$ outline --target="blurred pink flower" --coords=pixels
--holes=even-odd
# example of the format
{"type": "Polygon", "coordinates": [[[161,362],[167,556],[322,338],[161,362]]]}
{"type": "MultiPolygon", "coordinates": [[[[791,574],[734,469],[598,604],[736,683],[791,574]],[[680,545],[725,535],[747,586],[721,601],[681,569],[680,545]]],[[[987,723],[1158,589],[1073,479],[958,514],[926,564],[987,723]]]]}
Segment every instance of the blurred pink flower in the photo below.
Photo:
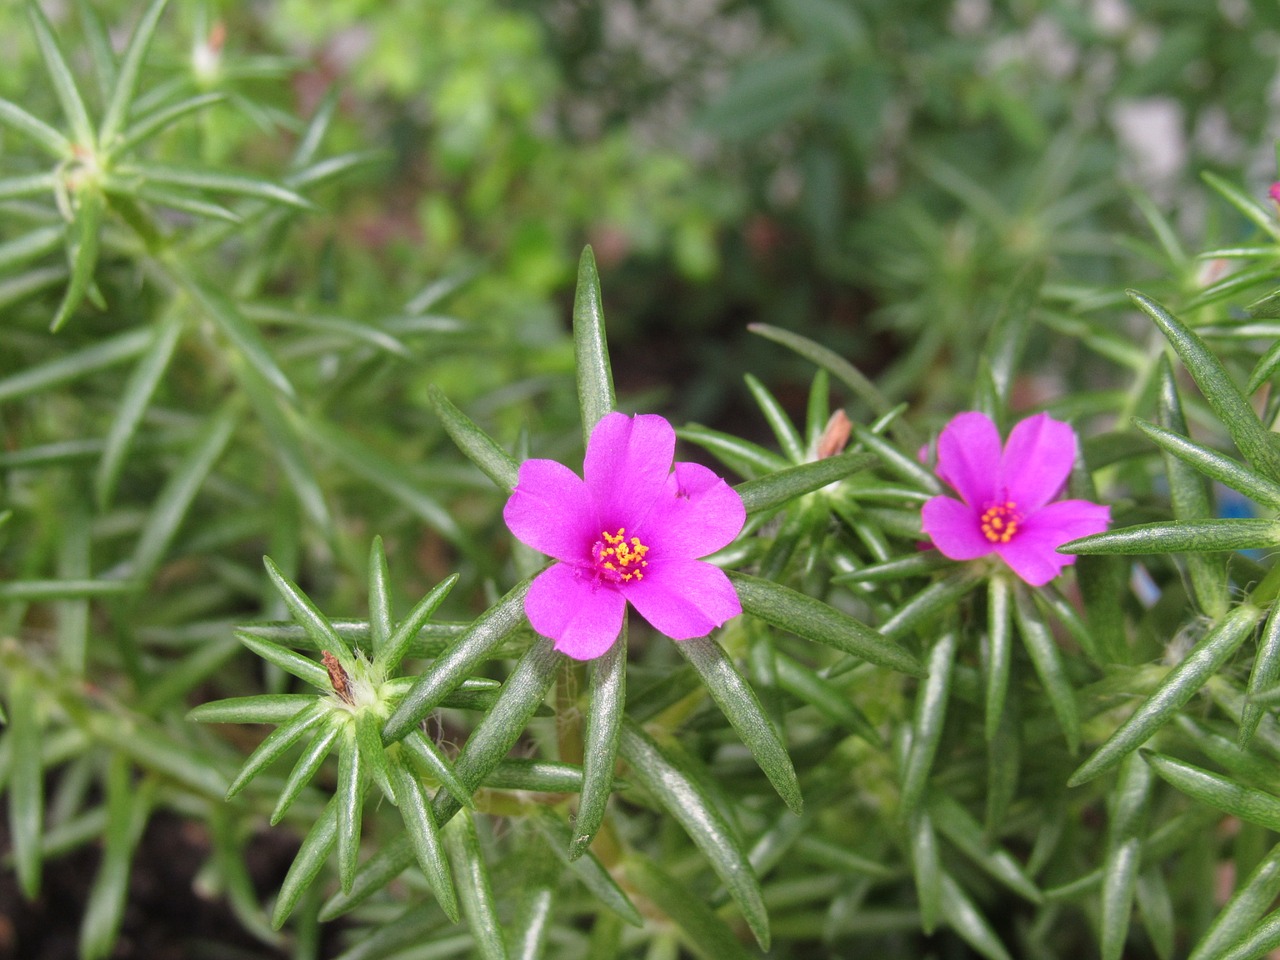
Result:
{"type": "Polygon", "coordinates": [[[1024,582],[1039,587],[1058,575],[1076,557],[1055,552],[1057,547],[1073,539],[1104,531],[1110,520],[1109,507],[1082,500],[1053,500],[1061,493],[1076,457],[1077,443],[1073,428],[1042,413],[1019,422],[1013,429],[1002,451],[999,433],[990,418],[979,412],[967,412],[954,417],[939,436],[936,474],[961,497],[935,496],[924,504],[922,515],[923,528],[943,555],[955,560],[969,560],[995,552],[1024,582]]]}
{"type": "Polygon", "coordinates": [[[1280,182],[1273,182],[1270,186],[1269,191],[1269,195],[1273,202],[1280,206],[1280,182]]]}
{"type": "Polygon", "coordinates": [[[677,641],[701,637],[742,611],[733,586],[720,568],[699,559],[730,543],[742,529],[746,513],[740,496],[711,470],[696,463],[674,462],[675,429],[661,416],[610,413],[596,425],[588,442],[582,477],[556,461],[532,459],[520,465],[517,484],[504,508],[504,519],[515,538],[559,561],[536,577],[525,599],[525,611],[535,631],[556,641],[555,648],[578,660],[594,659],[608,650],[619,634],[627,601],[657,630],[677,641]]]}

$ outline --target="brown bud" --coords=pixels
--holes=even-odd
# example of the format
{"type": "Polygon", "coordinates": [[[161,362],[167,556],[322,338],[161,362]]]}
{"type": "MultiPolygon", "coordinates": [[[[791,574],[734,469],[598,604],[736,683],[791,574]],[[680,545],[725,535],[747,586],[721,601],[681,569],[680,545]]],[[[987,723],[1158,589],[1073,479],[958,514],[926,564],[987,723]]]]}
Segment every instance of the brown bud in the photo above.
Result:
{"type": "Polygon", "coordinates": [[[830,417],[819,440],[817,447],[817,459],[825,459],[841,453],[847,445],[850,437],[852,424],[843,409],[837,409],[830,417]]]}
{"type": "Polygon", "coordinates": [[[322,661],[328,672],[332,687],[340,699],[349,705],[354,706],[354,699],[351,693],[348,675],[336,656],[326,650],[322,652],[322,661]]]}

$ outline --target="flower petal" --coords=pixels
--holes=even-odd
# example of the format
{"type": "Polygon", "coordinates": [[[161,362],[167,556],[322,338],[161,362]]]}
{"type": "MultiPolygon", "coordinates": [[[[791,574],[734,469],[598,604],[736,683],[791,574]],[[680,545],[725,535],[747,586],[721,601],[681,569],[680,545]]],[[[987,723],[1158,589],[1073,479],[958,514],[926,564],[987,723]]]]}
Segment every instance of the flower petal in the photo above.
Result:
{"type": "Polygon", "coordinates": [[[995,499],[995,491],[1001,463],[1001,446],[999,434],[992,420],[981,412],[965,412],[954,417],[943,430],[938,441],[936,474],[958,492],[964,501],[980,510],[995,499]]]}
{"type": "Polygon", "coordinates": [[[599,537],[602,528],[594,510],[584,481],[566,466],[552,460],[532,459],[520,464],[517,484],[503,509],[504,520],[514,536],[526,545],[560,560],[582,563],[589,559],[591,547],[599,537]]]}
{"type": "Polygon", "coordinates": [[[575,659],[586,660],[600,656],[612,646],[621,631],[626,600],[618,590],[599,583],[569,564],[557,563],[535,578],[525,599],[525,612],[535,631],[556,641],[554,648],[575,659]]]}
{"type": "Polygon", "coordinates": [[[627,583],[623,589],[626,597],[655,629],[675,640],[685,640],[704,636],[742,611],[735,589],[724,572],[712,564],[692,559],[653,560],[646,569],[643,580],[627,583]]]}
{"type": "Polygon", "coordinates": [[[584,463],[584,476],[604,528],[626,527],[629,532],[641,523],[662,491],[672,468],[675,445],[675,431],[665,419],[656,415],[639,415],[631,417],[615,412],[603,417],[591,433],[584,463]]]}
{"type": "Polygon", "coordinates": [[[1054,419],[1043,413],[1020,421],[1011,432],[1006,445],[1000,469],[1002,488],[1007,491],[1007,498],[1016,503],[1019,511],[1025,516],[1045,505],[1061,491],[1071,471],[1077,452],[1076,433],[1069,424],[1054,419]]]}
{"type": "Polygon", "coordinates": [[[1075,562],[1075,555],[1056,553],[1056,547],[1075,538],[1101,532],[1106,529],[1110,519],[1109,507],[1082,500],[1067,500],[1050,504],[1024,518],[1019,530],[1009,543],[996,546],[997,552],[1019,577],[1032,586],[1041,586],[1059,575],[1063,568],[1075,562]]]}
{"type": "Polygon", "coordinates": [[[688,462],[678,462],[666,482],[666,488],[637,532],[656,557],[695,559],[706,556],[727,545],[741,532],[746,516],[742,498],[720,477],[704,465],[688,462]]]}
{"type": "Polygon", "coordinates": [[[953,560],[969,560],[992,552],[995,545],[982,534],[978,514],[975,508],[948,496],[936,496],[927,501],[922,508],[922,524],[924,531],[943,555],[953,560]]]}

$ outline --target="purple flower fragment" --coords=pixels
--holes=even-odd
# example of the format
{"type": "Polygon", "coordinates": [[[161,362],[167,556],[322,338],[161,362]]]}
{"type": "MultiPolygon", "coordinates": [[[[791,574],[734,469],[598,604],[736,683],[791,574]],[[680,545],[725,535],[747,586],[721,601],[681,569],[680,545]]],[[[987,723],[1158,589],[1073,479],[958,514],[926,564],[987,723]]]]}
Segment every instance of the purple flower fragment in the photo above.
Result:
{"type": "Polygon", "coordinates": [[[995,424],[981,412],[967,412],[955,416],[940,434],[936,474],[960,495],[960,501],[946,495],[931,498],[922,508],[922,527],[942,554],[954,560],[971,560],[994,552],[1025,582],[1036,587],[1047,583],[1075,560],[1074,555],[1056,553],[1056,547],[1073,539],[1105,531],[1110,520],[1109,507],[1082,500],[1054,500],[1062,491],[1077,455],[1077,439],[1071,427],[1042,413],[1019,422],[1013,429],[1003,449],[995,424]]]}
{"type": "Polygon", "coordinates": [[[740,496],[711,470],[696,463],[674,462],[675,429],[661,416],[609,414],[596,425],[588,442],[582,478],[559,462],[539,459],[526,460],[502,515],[514,537],[558,561],[535,578],[525,599],[525,611],[535,631],[555,640],[555,648],[578,660],[594,659],[607,651],[619,635],[627,601],[658,631],[678,641],[704,636],[742,611],[736,592],[723,570],[700,559],[731,543],[744,526],[745,510],[740,496]]]}

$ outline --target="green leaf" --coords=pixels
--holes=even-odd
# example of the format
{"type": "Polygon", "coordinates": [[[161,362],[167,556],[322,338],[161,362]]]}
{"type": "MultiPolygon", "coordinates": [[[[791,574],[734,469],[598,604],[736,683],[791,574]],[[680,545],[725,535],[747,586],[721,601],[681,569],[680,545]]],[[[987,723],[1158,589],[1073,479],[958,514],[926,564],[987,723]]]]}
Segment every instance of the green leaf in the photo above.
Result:
{"type": "Polygon", "coordinates": [[[140,19],[122,56],[114,87],[107,103],[99,131],[99,143],[104,151],[111,152],[113,141],[126,121],[136,93],[141,66],[152,40],[161,15],[169,0],[153,0],[140,19]]]}
{"type": "MultiPolygon", "coordinates": [[[[461,783],[473,792],[508,753],[524,732],[537,707],[542,703],[564,656],[555,650],[551,640],[539,636],[522,658],[504,684],[501,696],[492,708],[472,731],[454,763],[454,770],[461,783]]],[[[441,791],[435,796],[434,809],[439,821],[443,822],[460,808],[460,803],[451,795],[441,791]]]]}
{"type": "Polygon", "coordinates": [[[0,98],[0,123],[28,137],[41,146],[54,157],[61,160],[72,156],[73,148],[71,142],[60,132],[7,99],[0,98]]]}
{"type": "MultiPolygon", "coordinates": [[[[452,765],[440,752],[433,742],[420,730],[414,730],[400,741],[405,750],[462,805],[469,808],[473,806],[471,795],[473,790],[459,779],[452,765]]],[[[443,703],[448,704],[448,699],[443,703]]]]}
{"type": "Polygon", "coordinates": [[[573,311],[573,330],[575,365],[584,444],[588,442],[595,425],[605,416],[614,410],[615,400],[613,381],[609,358],[599,278],[592,247],[585,246],[580,259],[573,311]]]}
{"type": "Polygon", "coordinates": [[[445,846],[452,864],[462,909],[472,933],[477,956],[483,960],[507,960],[508,954],[502,934],[503,925],[498,916],[487,869],[484,862],[474,822],[469,814],[453,820],[444,830],[445,846]]]}
{"type": "Polygon", "coordinates": [[[65,228],[58,225],[37,228],[6,243],[0,244],[0,272],[6,272],[43,256],[61,245],[65,234],[65,228]]]}
{"type": "Polygon", "coordinates": [[[803,811],[803,801],[793,765],[780,735],[764,712],[754,691],[736,670],[731,660],[714,640],[704,637],[689,640],[676,644],[677,649],[694,667],[712,697],[790,810],[798,815],[803,811]]]}
{"type": "Polygon", "coordinates": [[[16,601],[39,601],[116,596],[133,592],[138,589],[138,583],[128,580],[57,579],[53,580],[18,580],[0,583],[0,599],[16,601]]]}
{"type": "Polygon", "coordinates": [[[89,892],[80,926],[79,955],[84,960],[103,960],[111,955],[118,938],[126,905],[133,855],[150,815],[155,783],[147,779],[140,790],[132,783],[130,763],[118,753],[112,758],[107,777],[107,821],[103,854],[89,892]]]}
{"type": "Polygon", "coordinates": [[[642,917],[608,869],[588,850],[571,859],[569,852],[578,830],[576,824],[573,830],[547,808],[540,808],[530,815],[530,819],[553,853],[596,899],[628,924],[640,928],[643,924],[642,917]]]}
{"type": "Polygon", "coordinates": [[[861,737],[877,747],[882,746],[882,737],[864,713],[851,702],[849,696],[820,674],[780,651],[774,651],[778,685],[788,693],[807,703],[832,722],[861,737]]]}
{"type": "Polygon", "coordinates": [[[677,430],[677,437],[707,450],[729,468],[745,477],[753,477],[775,471],[785,470],[791,466],[786,460],[777,454],[749,441],[695,424],[689,424],[677,430]]]}
{"type": "MultiPolygon", "coordinates": [[[[370,647],[374,664],[379,665],[385,656],[387,647],[393,631],[390,577],[384,545],[381,536],[375,536],[372,541],[368,563],[368,577],[370,636],[370,647]]],[[[416,634],[417,626],[411,631],[416,634]]]]}
{"type": "Polygon", "coordinates": [[[1245,936],[1226,952],[1218,955],[1214,960],[1257,960],[1270,954],[1280,945],[1280,911],[1274,911],[1255,926],[1245,936]]]}
{"type": "Polygon", "coordinates": [[[744,612],[810,640],[825,644],[864,660],[918,677],[924,675],[924,669],[914,657],[888,640],[880,633],[825,603],[775,583],[736,572],[730,572],[729,577],[735,588],[744,612]]]}
{"type": "Polygon", "coordinates": [[[1030,594],[1019,588],[1014,595],[1014,613],[1019,633],[1063,732],[1069,749],[1074,754],[1080,742],[1080,720],[1074,691],[1055,639],[1040,615],[1030,594]]]}
{"type": "Polygon", "coordinates": [[[1120,960],[1127,937],[1140,864],[1141,843],[1137,837],[1129,839],[1109,852],[1104,869],[1100,947],[1103,960],[1120,960]]]}
{"type": "Polygon", "coordinates": [[[1280,894],[1280,845],[1276,845],[1261,861],[1245,881],[1241,883],[1210,925],[1189,956],[1187,960],[1214,960],[1224,955],[1232,945],[1243,940],[1267,912],[1280,894]]]}
{"type": "Polygon", "coordinates": [[[633,779],[659,801],[669,814],[678,821],[711,864],[741,910],[761,949],[768,951],[770,941],[769,922],[760,886],[743,847],[701,785],[689,778],[637,724],[625,718],[620,743],[621,753],[631,770],[633,779]]]}
{"type": "Polygon", "coordinates": [[[380,734],[383,718],[371,709],[362,709],[354,712],[356,737],[356,745],[359,750],[365,771],[386,797],[394,802],[395,795],[391,784],[389,762],[382,743],[380,734]]]}
{"type": "Polygon", "coordinates": [[[1226,662],[1251,632],[1261,615],[1259,609],[1246,605],[1236,607],[1212,628],[1191,650],[1181,662],[1167,673],[1155,690],[1091,757],[1077,769],[1068,782],[1068,786],[1076,786],[1093,778],[1113,766],[1151,737],[1158,729],[1174,717],[1181,709],[1226,662]]]}
{"type": "Polygon", "coordinates": [[[937,837],[928,812],[922,809],[916,809],[911,813],[909,825],[911,862],[920,914],[920,927],[922,932],[931,936],[936,930],[941,912],[941,902],[942,872],[937,837]]]}
{"type": "Polygon", "coordinates": [[[0,201],[16,199],[47,193],[52,193],[61,188],[61,183],[53,173],[41,173],[12,177],[0,178],[0,201]]]}
{"type": "Polygon", "coordinates": [[[230,698],[202,704],[190,710],[186,716],[189,721],[205,723],[270,723],[277,724],[288,720],[317,700],[312,694],[267,694],[230,698]]]}
{"type": "Polygon", "coordinates": [[[858,424],[853,424],[853,435],[858,442],[879,458],[886,470],[905,482],[932,494],[941,494],[944,489],[935,474],[922,465],[911,455],[904,454],[898,447],[872,431],[858,424]]]}
{"type": "MultiPolygon", "coordinates": [[[[466,552],[472,547],[449,510],[408,476],[403,466],[382,455],[349,433],[317,419],[305,422],[294,416],[287,425],[291,433],[317,444],[355,474],[400,502],[430,526],[466,552]]],[[[316,498],[323,498],[317,480],[307,480],[316,486],[316,498]]]]}
{"type": "Polygon", "coordinates": [[[1136,525],[1073,540],[1057,548],[1058,553],[1092,555],[1123,555],[1183,552],[1217,552],[1252,549],[1270,549],[1280,543],[1280,522],[1264,519],[1213,519],[1215,520],[1160,522],[1136,525]]]}
{"type": "Polygon", "coordinates": [[[1230,779],[1168,756],[1144,750],[1142,756],[1160,777],[1191,798],[1218,810],[1273,831],[1280,831],[1280,799],[1264,791],[1242,785],[1230,779]]]}
{"type": "Polygon", "coordinates": [[[1217,417],[1247,460],[1272,481],[1280,481],[1280,451],[1275,444],[1271,433],[1261,422],[1244,395],[1240,392],[1219,360],[1208,349],[1199,336],[1156,302],[1134,291],[1129,291],[1129,296],[1137,306],[1150,316],[1171,343],[1217,417]]]}
{"type": "Polygon", "coordinates": [[[1271,481],[1234,460],[1193,442],[1179,434],[1134,417],[1133,424],[1171,456],[1165,459],[1170,478],[1176,517],[1180,520],[1196,520],[1214,516],[1201,474],[1218,481],[1271,508],[1280,508],[1280,484],[1271,481]]]}
{"type": "Polygon", "coordinates": [[[775,508],[795,499],[874,466],[878,461],[878,456],[864,452],[844,454],[788,468],[739,484],[734,488],[741,497],[748,515],[775,508]]]}
{"type": "Polygon", "coordinates": [[[350,893],[358,863],[365,790],[368,780],[364,755],[358,747],[354,733],[354,725],[350,725],[346,734],[338,743],[339,757],[337,782],[334,797],[336,802],[337,828],[336,842],[340,883],[343,893],[350,893]]]}
{"type": "Polygon", "coordinates": [[[184,320],[180,310],[172,310],[154,329],[152,341],[132,372],[115,407],[115,412],[94,477],[95,498],[101,511],[111,503],[127,455],[142,418],[167,370],[184,327],[184,320]]]}
{"type": "Polygon", "coordinates": [[[752,323],[747,326],[751,332],[783,345],[818,366],[825,369],[847,386],[870,407],[877,416],[887,414],[893,406],[865,376],[851,364],[833,351],[803,336],[781,328],[761,323],[752,323]]]}
{"type": "Polygon", "coordinates": [[[311,706],[300,711],[265,738],[247,759],[226,793],[226,799],[230,799],[237,794],[268,765],[278,758],[312,728],[332,717],[334,711],[325,701],[316,699],[311,706]]]}
{"type": "Polygon", "coordinates": [[[193,279],[180,277],[186,289],[226,338],[263,380],[284,396],[294,398],[296,394],[290,382],[274,361],[265,341],[259,331],[245,319],[230,298],[209,286],[193,279]]]}
{"type": "Polygon", "coordinates": [[[73,240],[70,247],[70,263],[71,271],[68,285],[61,302],[50,324],[50,332],[59,331],[82,301],[92,286],[99,252],[99,234],[105,205],[104,196],[96,187],[86,186],[77,193],[77,207],[71,229],[73,240]]]}
{"type": "Polygon", "coordinates": [[[1264,626],[1247,685],[1247,698],[1241,711],[1239,734],[1239,747],[1246,748],[1256,732],[1267,709],[1262,703],[1254,702],[1253,698],[1280,683],[1280,604],[1273,604],[1264,626]]]}
{"type": "Polygon", "coordinates": [[[705,897],[691,890],[648,858],[636,854],[624,862],[627,879],[645,897],[649,900],[676,925],[685,944],[702,960],[750,960],[751,956],[720,917],[705,905],[705,897]]]}
{"type": "Polygon", "coordinates": [[[70,69],[53,33],[51,26],[37,2],[28,0],[27,11],[46,69],[63,112],[70,125],[77,147],[91,152],[96,148],[92,127],[86,107],[70,69]]]}
{"type": "Polygon", "coordinates": [[[808,459],[805,448],[805,444],[781,404],[760,380],[750,374],[746,374],[744,378],[747,386],[761,410],[786,458],[794,463],[801,463],[808,459]]]}
{"type": "Polygon", "coordinates": [[[113,155],[120,155],[148,139],[155,134],[183,117],[216,103],[226,100],[226,95],[220,92],[210,92],[196,95],[159,108],[139,118],[121,134],[115,145],[106,145],[113,155]]]}
{"type": "Polygon", "coordinates": [[[516,585],[500,600],[474,621],[472,625],[447,648],[415,682],[384,727],[383,740],[387,743],[401,739],[429,713],[437,707],[446,695],[458,686],[484,658],[489,651],[510,636],[524,624],[524,599],[532,578],[527,578],[516,585]]]}
{"type": "Polygon", "coordinates": [[[977,572],[969,568],[961,569],[933,583],[915,595],[880,626],[879,631],[884,637],[895,639],[924,624],[942,612],[954,609],[960,599],[979,584],[982,578],[977,572]]]}
{"type": "Polygon", "coordinates": [[[588,692],[589,703],[583,736],[583,754],[581,792],[568,851],[569,860],[574,861],[588,849],[604,818],[608,798],[612,793],[622,719],[626,701],[627,621],[625,615],[620,635],[605,653],[591,662],[588,692]]]}
{"type": "Polygon", "coordinates": [[[112,172],[120,179],[135,177],[145,182],[262,199],[304,210],[314,210],[314,204],[293,190],[269,180],[232,173],[153,164],[133,163],[118,165],[112,172]]]}
{"type": "Polygon", "coordinates": [[[9,785],[7,800],[10,839],[19,886],[27,900],[34,900],[40,893],[42,869],[41,845],[44,825],[43,758],[43,739],[36,693],[36,679],[28,673],[10,669],[8,679],[8,725],[3,744],[9,755],[9,785]]]}
{"type": "Polygon", "coordinates": [[[457,923],[460,915],[452,874],[432,811],[430,800],[417,777],[401,762],[392,762],[390,773],[396,801],[417,861],[428,881],[434,895],[451,922],[457,923]]]}
{"type": "Polygon", "coordinates": [[[343,733],[343,725],[331,723],[322,726],[312,739],[290,773],[280,792],[269,821],[273,826],[278,824],[299,794],[319,769],[339,735],[343,733]]]}
{"type": "Polygon", "coordinates": [[[132,577],[141,583],[149,582],[164,557],[204,483],[232,437],[238,419],[231,409],[225,408],[211,419],[192,447],[168,479],[156,498],[137,541],[132,562],[132,577]]]}
{"type": "Polygon", "coordinates": [[[1007,408],[1014,379],[1020,367],[1031,323],[1032,313],[1039,301],[1045,273],[1043,263],[1027,262],[1014,278],[988,333],[985,352],[992,381],[1002,406],[1007,408]]]}
{"type": "Polygon", "coordinates": [[[429,390],[428,398],[433,408],[442,421],[447,433],[462,452],[503,491],[508,492],[514,489],[518,479],[518,464],[493,439],[449,401],[439,387],[432,385],[429,390]]]}
{"type": "Polygon", "coordinates": [[[992,576],[988,585],[987,647],[983,663],[985,685],[984,708],[984,735],[989,744],[995,737],[1005,708],[1012,654],[1011,585],[1006,576],[992,576]]]}
{"type": "Polygon", "coordinates": [[[325,667],[318,663],[289,649],[246,632],[237,630],[234,635],[245,646],[262,658],[324,692],[329,692],[333,689],[329,675],[325,667]]]}
{"type": "Polygon", "coordinates": [[[339,798],[334,796],[308,832],[282,884],[272,915],[271,923],[273,928],[279,929],[297,905],[299,901],[315,879],[337,842],[338,824],[337,810],[339,798]]]}
{"type": "Polygon", "coordinates": [[[923,798],[927,781],[944,727],[946,714],[951,692],[951,678],[958,639],[954,630],[949,630],[940,636],[932,646],[926,666],[927,677],[917,690],[910,749],[902,776],[900,808],[903,816],[913,815],[923,798]]]}
{"type": "Polygon", "coordinates": [[[1276,240],[1280,240],[1280,226],[1277,225],[1274,210],[1270,209],[1229,181],[1208,170],[1201,172],[1201,178],[1220,195],[1250,220],[1276,240]]]}
{"type": "Polygon", "coordinates": [[[303,628],[318,649],[333,652],[350,672],[354,661],[354,654],[343,637],[337,632],[327,618],[301,589],[284,575],[274,561],[264,555],[263,562],[269,577],[289,609],[292,616],[303,628]]]}
{"type": "Polygon", "coordinates": [[[937,830],[986,873],[1031,903],[1038,904],[1044,901],[1041,893],[1018,860],[991,839],[978,821],[955,799],[947,793],[939,792],[928,797],[927,806],[930,817],[937,830]]]}
{"type": "Polygon", "coordinates": [[[941,904],[943,915],[950,927],[975,950],[989,960],[1013,960],[982,914],[948,873],[943,872],[941,879],[941,904]]]}

